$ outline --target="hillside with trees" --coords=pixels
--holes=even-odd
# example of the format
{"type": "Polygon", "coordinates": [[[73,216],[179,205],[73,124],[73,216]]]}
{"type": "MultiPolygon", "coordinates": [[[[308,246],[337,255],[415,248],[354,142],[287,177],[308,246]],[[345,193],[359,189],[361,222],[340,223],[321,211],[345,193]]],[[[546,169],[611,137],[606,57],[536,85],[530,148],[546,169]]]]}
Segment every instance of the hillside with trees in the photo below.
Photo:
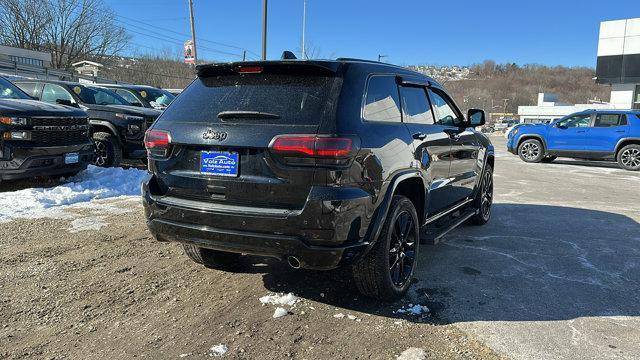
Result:
{"type": "Polygon", "coordinates": [[[489,112],[500,112],[517,113],[517,107],[524,105],[536,105],[538,92],[554,93],[559,95],[560,101],[568,103],[588,103],[592,101],[609,101],[610,87],[596,84],[594,80],[595,70],[587,67],[574,67],[533,65],[499,64],[488,60],[483,63],[470,66],[468,76],[463,79],[450,80],[446,79],[442,80],[443,84],[453,95],[457,103],[463,108],[482,108],[489,112]]]}

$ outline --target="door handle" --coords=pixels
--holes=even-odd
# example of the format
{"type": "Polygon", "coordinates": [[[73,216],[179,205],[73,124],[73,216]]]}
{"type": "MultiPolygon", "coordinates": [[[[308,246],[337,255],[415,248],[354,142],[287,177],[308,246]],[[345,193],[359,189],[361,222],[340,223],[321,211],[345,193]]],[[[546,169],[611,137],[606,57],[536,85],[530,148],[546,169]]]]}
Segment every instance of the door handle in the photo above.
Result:
{"type": "Polygon", "coordinates": [[[624,133],[627,131],[623,130],[617,130],[615,132],[620,133],[624,133]]]}
{"type": "Polygon", "coordinates": [[[412,134],[413,139],[419,140],[423,140],[426,139],[427,135],[427,134],[419,132],[412,134]]]}
{"type": "Polygon", "coordinates": [[[584,133],[587,131],[585,130],[578,130],[577,133],[584,133]]]}
{"type": "Polygon", "coordinates": [[[458,129],[444,129],[443,132],[444,132],[453,140],[457,140],[460,138],[460,134],[458,129]]]}

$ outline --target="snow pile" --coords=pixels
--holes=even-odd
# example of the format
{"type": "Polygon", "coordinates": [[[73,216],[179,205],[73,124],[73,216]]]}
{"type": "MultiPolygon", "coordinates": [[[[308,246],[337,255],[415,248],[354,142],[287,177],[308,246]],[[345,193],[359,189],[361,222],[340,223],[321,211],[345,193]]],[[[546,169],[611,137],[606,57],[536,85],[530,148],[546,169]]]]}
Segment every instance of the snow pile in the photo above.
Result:
{"type": "Polygon", "coordinates": [[[408,314],[417,316],[430,311],[428,307],[418,304],[414,305],[409,303],[409,307],[399,309],[395,312],[402,314],[408,314]]]}
{"type": "Polygon", "coordinates": [[[147,173],[145,170],[114,168],[102,168],[91,165],[86,170],[73,177],[68,179],[68,182],[52,188],[33,188],[10,192],[0,193],[0,222],[9,221],[16,218],[29,218],[50,217],[60,215],[62,207],[90,201],[96,199],[110,198],[124,196],[140,196],[140,185],[147,173]]]}
{"type": "Polygon", "coordinates": [[[275,309],[273,316],[273,318],[279,318],[288,315],[288,311],[285,309],[281,307],[279,307],[275,309]]]}
{"type": "Polygon", "coordinates": [[[227,346],[223,344],[220,344],[213,346],[209,349],[208,354],[211,357],[221,357],[225,355],[228,350],[227,346]]]}
{"type": "Polygon", "coordinates": [[[287,294],[270,294],[259,298],[260,302],[264,305],[268,304],[277,305],[285,305],[292,306],[296,304],[299,300],[292,292],[287,294]]]}
{"type": "Polygon", "coordinates": [[[286,293],[288,294],[280,293],[271,293],[271,294],[264,296],[259,299],[263,306],[268,304],[277,306],[272,317],[275,318],[279,318],[287,315],[291,312],[282,306],[288,306],[294,308],[296,303],[300,301],[293,293],[286,293]]]}
{"type": "Polygon", "coordinates": [[[87,217],[76,219],[71,222],[71,227],[68,232],[75,233],[85,231],[98,231],[103,227],[109,225],[104,221],[104,217],[101,216],[97,217],[87,217]]]}
{"type": "Polygon", "coordinates": [[[424,349],[420,348],[411,347],[401,353],[397,358],[397,360],[426,360],[426,353],[424,349]]]}

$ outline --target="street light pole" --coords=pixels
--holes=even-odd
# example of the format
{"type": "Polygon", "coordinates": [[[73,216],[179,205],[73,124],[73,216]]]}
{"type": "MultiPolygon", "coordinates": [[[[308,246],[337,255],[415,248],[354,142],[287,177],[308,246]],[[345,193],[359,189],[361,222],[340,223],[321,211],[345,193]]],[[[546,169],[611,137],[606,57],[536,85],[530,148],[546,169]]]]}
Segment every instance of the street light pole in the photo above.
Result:
{"type": "Polygon", "coordinates": [[[379,53],[378,58],[378,62],[380,62],[382,58],[386,58],[388,56],[386,55],[380,55],[379,53]]]}
{"type": "Polygon", "coordinates": [[[262,40],[262,60],[266,60],[267,54],[267,16],[268,0],[263,0],[263,19],[262,40]]]}
{"type": "Polygon", "coordinates": [[[193,6],[193,0],[189,0],[190,21],[192,42],[193,46],[193,50],[194,64],[197,65],[197,57],[196,44],[195,27],[194,23],[193,6]]]}

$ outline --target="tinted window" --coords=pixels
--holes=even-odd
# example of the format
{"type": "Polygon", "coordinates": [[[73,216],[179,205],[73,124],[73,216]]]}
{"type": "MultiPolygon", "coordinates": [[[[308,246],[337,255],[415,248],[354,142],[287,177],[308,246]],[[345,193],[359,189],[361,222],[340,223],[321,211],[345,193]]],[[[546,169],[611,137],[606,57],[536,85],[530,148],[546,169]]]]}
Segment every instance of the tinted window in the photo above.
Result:
{"type": "Polygon", "coordinates": [[[452,101],[444,94],[437,90],[433,90],[429,89],[429,93],[432,103],[436,117],[436,122],[442,125],[451,126],[457,126],[461,120],[458,115],[454,108],[452,101]]]}
{"type": "Polygon", "coordinates": [[[28,99],[28,96],[16,86],[4,78],[0,78],[0,98],[23,99],[28,99]]]}
{"type": "Polygon", "coordinates": [[[609,127],[622,125],[626,125],[626,118],[624,115],[616,114],[597,114],[595,122],[593,127],[609,127]]]}
{"type": "Polygon", "coordinates": [[[405,115],[405,122],[423,124],[433,124],[434,120],[426,93],[426,89],[417,87],[400,87],[400,92],[402,100],[403,108],[405,115]]]}
{"type": "Polygon", "coordinates": [[[588,114],[584,114],[582,115],[578,115],[574,116],[558,121],[557,126],[566,128],[583,127],[588,127],[591,119],[591,116],[588,114]]]}
{"type": "Polygon", "coordinates": [[[216,123],[221,121],[217,115],[222,112],[261,112],[277,115],[277,118],[237,118],[229,117],[225,118],[223,122],[247,122],[265,124],[299,124],[304,125],[319,124],[323,117],[329,115],[329,110],[333,109],[335,98],[333,94],[334,83],[340,80],[332,77],[272,74],[249,74],[241,75],[215,76],[198,78],[176,98],[172,105],[165,110],[163,119],[216,123]]]}
{"type": "Polygon", "coordinates": [[[40,99],[41,100],[46,102],[55,103],[57,99],[63,100],[68,100],[75,103],[70,93],[62,87],[58,85],[54,84],[45,84],[40,99]]]}
{"type": "Polygon", "coordinates": [[[138,104],[142,105],[138,99],[130,91],[122,89],[116,89],[115,92],[122,97],[128,102],[131,104],[138,104]]]}
{"type": "Polygon", "coordinates": [[[104,88],[84,86],[80,85],[73,86],[73,90],[83,102],[88,104],[107,105],[130,105],[127,101],[112,91],[104,88]]]}
{"type": "Polygon", "coordinates": [[[365,120],[370,121],[401,122],[400,104],[397,85],[394,76],[372,76],[368,83],[366,100],[363,113],[365,120]]]}
{"type": "Polygon", "coordinates": [[[150,102],[152,106],[157,107],[167,107],[175,97],[175,96],[165,91],[160,89],[151,88],[147,88],[138,91],[139,94],[146,100],[150,102]]]}

